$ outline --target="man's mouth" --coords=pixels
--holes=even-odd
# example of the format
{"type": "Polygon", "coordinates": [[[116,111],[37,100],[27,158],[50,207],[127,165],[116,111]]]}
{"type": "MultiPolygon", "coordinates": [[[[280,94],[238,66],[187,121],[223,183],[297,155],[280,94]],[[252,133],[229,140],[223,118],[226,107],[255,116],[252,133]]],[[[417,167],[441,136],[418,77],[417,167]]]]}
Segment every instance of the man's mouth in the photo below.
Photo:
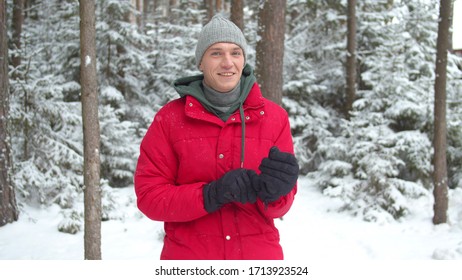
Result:
{"type": "Polygon", "coordinates": [[[219,73],[220,76],[231,76],[235,74],[231,72],[226,72],[224,73],[219,73]]]}

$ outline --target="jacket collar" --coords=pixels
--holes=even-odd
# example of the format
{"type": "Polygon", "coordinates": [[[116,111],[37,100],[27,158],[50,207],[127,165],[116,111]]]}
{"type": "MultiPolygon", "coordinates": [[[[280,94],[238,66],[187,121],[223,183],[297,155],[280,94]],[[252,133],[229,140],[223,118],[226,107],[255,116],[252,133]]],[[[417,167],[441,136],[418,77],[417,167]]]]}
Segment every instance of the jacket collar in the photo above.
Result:
{"type": "Polygon", "coordinates": [[[237,103],[227,112],[228,116],[221,118],[218,115],[213,105],[206,99],[201,86],[202,85],[203,75],[188,77],[176,80],[173,85],[181,97],[186,97],[185,110],[185,114],[190,117],[207,121],[223,127],[228,123],[239,120],[241,125],[241,156],[240,167],[244,168],[245,152],[245,142],[246,122],[251,122],[257,119],[249,116],[249,111],[264,106],[264,100],[259,86],[253,73],[253,70],[248,64],[244,67],[240,83],[241,94],[237,103]]]}
{"type": "MultiPolygon", "coordinates": [[[[212,112],[208,111],[207,109],[198,99],[191,95],[185,95],[185,111],[186,115],[193,118],[200,119],[212,122],[222,126],[228,122],[224,122],[219,118],[212,112]]],[[[261,93],[260,87],[256,81],[250,90],[248,95],[242,106],[244,112],[261,108],[265,105],[265,100],[261,93]]],[[[236,109],[235,113],[232,113],[230,117],[234,117],[237,119],[241,119],[240,114],[240,110],[236,109]]]]}

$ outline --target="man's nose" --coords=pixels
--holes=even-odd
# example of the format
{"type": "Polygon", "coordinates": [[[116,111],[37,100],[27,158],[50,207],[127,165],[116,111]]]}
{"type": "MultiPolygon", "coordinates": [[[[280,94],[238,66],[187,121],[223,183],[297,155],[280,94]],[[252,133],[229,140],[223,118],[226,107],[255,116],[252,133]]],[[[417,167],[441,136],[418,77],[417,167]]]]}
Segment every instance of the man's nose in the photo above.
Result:
{"type": "Polygon", "coordinates": [[[222,59],[221,63],[223,67],[229,67],[233,65],[232,61],[232,57],[231,54],[224,54],[222,58],[222,59]]]}

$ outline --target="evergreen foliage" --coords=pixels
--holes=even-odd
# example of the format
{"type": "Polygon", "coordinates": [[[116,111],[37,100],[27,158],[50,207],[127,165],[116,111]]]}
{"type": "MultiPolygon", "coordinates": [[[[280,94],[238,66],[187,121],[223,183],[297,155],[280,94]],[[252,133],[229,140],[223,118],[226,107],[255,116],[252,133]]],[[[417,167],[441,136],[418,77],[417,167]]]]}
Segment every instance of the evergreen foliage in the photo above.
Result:
{"type": "MultiPolygon", "coordinates": [[[[292,115],[298,155],[305,165],[303,170],[316,180],[325,194],[339,199],[343,206],[339,210],[347,210],[370,221],[379,221],[383,219],[398,219],[408,214],[409,200],[428,194],[431,187],[432,157],[433,90],[438,6],[436,1],[405,1],[399,2],[365,1],[360,3],[357,9],[358,25],[357,37],[359,68],[358,95],[349,121],[342,118],[341,112],[344,101],[344,76],[343,65],[345,49],[345,3],[338,2],[298,1],[290,1],[291,15],[297,15],[291,22],[291,34],[286,40],[286,95],[296,101],[285,101],[292,115]]],[[[461,146],[453,143],[461,138],[456,136],[460,130],[449,124],[449,136],[450,166],[459,161],[461,146]]],[[[460,72],[452,63],[449,70],[451,76],[448,89],[448,99],[460,100],[456,92],[460,84],[460,72]]],[[[449,175],[452,187],[460,186],[460,173],[452,168],[449,175]]],[[[449,108],[450,120],[459,119],[449,108]]],[[[453,106],[454,112],[459,110],[453,106]]]]}
{"type": "MultiPolygon", "coordinates": [[[[342,203],[340,210],[348,211],[367,220],[398,219],[408,214],[409,201],[423,195],[428,195],[431,187],[432,157],[433,89],[438,6],[436,1],[358,1],[358,95],[349,121],[342,116],[345,101],[346,1],[316,1],[288,0],[284,74],[284,105],[290,115],[297,157],[302,167],[302,173],[317,180],[320,190],[342,203]]],[[[14,172],[13,176],[20,203],[46,207],[55,204],[62,208],[63,221],[58,226],[60,231],[75,233],[82,229],[83,211],[83,152],[79,75],[80,60],[78,3],[74,1],[36,0],[28,13],[23,30],[21,51],[10,50],[10,54],[21,54],[23,63],[16,69],[9,69],[17,75],[10,81],[12,137],[14,172]]],[[[131,186],[140,142],[158,109],[177,95],[170,85],[177,77],[198,74],[194,60],[195,43],[205,16],[199,1],[183,1],[165,18],[160,10],[151,12],[142,29],[130,22],[130,15],[135,12],[129,1],[97,0],[97,67],[99,80],[103,206],[103,220],[123,218],[124,214],[117,211],[117,200],[111,192],[111,188],[131,186]]],[[[462,95],[461,59],[451,55],[448,70],[448,161],[450,188],[462,187],[462,131],[462,95]]],[[[245,35],[249,43],[248,62],[254,66],[257,23],[255,2],[251,1],[245,9],[245,35]]]]}

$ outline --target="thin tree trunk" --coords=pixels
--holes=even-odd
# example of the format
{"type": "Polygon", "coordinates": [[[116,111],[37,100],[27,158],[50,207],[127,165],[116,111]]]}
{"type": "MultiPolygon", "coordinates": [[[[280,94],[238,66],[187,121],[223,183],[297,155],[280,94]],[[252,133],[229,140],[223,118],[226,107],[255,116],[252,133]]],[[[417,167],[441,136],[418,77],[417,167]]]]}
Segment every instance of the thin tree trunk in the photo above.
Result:
{"type": "Polygon", "coordinates": [[[244,21],[243,10],[244,6],[243,4],[243,0],[232,0],[231,7],[231,11],[230,20],[236,24],[243,32],[244,30],[244,21]]]}
{"type": "Polygon", "coordinates": [[[214,1],[212,0],[204,0],[205,6],[207,10],[207,16],[205,20],[204,25],[210,21],[214,15],[214,1]]]}
{"type": "Polygon", "coordinates": [[[220,0],[216,0],[215,3],[215,9],[216,13],[220,13],[223,9],[222,1],[220,0]]]}
{"type": "Polygon", "coordinates": [[[256,67],[255,71],[257,79],[261,87],[263,95],[279,104],[282,103],[283,66],[284,47],[285,23],[286,0],[266,0],[262,8],[260,8],[258,18],[258,37],[261,39],[257,41],[256,50],[256,67]]]}
{"type": "Polygon", "coordinates": [[[0,0],[0,103],[0,185],[0,226],[16,221],[18,218],[19,214],[16,203],[14,187],[11,181],[10,173],[11,169],[10,144],[10,138],[8,133],[9,105],[9,100],[8,61],[7,27],[6,10],[6,0],[0,0]]]}
{"type": "Polygon", "coordinates": [[[157,10],[159,5],[158,2],[162,0],[154,0],[152,1],[151,14],[154,18],[156,15],[157,10]]]}
{"type": "Polygon", "coordinates": [[[100,158],[99,154],[100,144],[100,133],[98,115],[98,100],[96,62],[95,23],[95,0],[80,0],[80,37],[81,59],[80,75],[81,77],[81,93],[84,146],[84,200],[85,224],[84,239],[85,259],[101,259],[101,199],[100,176],[100,158]]]}
{"type": "Polygon", "coordinates": [[[142,13],[141,0],[136,0],[136,10],[137,12],[136,17],[136,21],[138,28],[142,30],[143,28],[142,13]]]}
{"type": "MultiPolygon", "coordinates": [[[[118,90],[125,96],[123,97],[127,97],[127,91],[125,75],[125,70],[123,67],[119,67],[117,71],[118,79],[117,78],[118,82],[115,85],[118,90]]],[[[127,51],[124,44],[120,43],[116,43],[117,58],[119,58],[123,56],[127,53],[127,51]]],[[[127,22],[130,22],[130,13],[127,12],[124,16],[124,20],[127,22]]]]}
{"type": "Polygon", "coordinates": [[[345,115],[348,120],[349,118],[349,113],[352,109],[352,105],[355,99],[356,93],[356,0],[348,0],[347,25],[347,47],[346,70],[346,97],[345,115]]]}
{"type": "Polygon", "coordinates": [[[150,1],[148,0],[143,0],[143,11],[142,15],[143,21],[143,27],[145,27],[147,23],[149,11],[150,11],[149,5],[150,1]]]}
{"type": "Polygon", "coordinates": [[[24,0],[14,0],[13,3],[13,7],[12,30],[13,28],[12,37],[12,42],[14,46],[16,53],[12,58],[12,64],[14,68],[18,67],[21,63],[21,56],[19,52],[21,49],[21,41],[22,27],[24,19],[24,13],[23,15],[24,5],[24,0]]]}
{"type": "Polygon", "coordinates": [[[170,17],[170,1],[168,0],[163,0],[161,6],[162,4],[163,13],[163,17],[167,19],[171,18],[170,17]]]}
{"type": "Polygon", "coordinates": [[[447,223],[448,195],[447,165],[446,154],[447,135],[446,114],[446,83],[447,61],[447,54],[449,46],[449,29],[451,21],[452,7],[452,0],[440,0],[440,11],[438,29],[437,50],[436,59],[435,80],[434,89],[435,93],[434,114],[434,137],[433,141],[434,153],[434,170],[433,175],[434,193],[434,211],[433,224],[447,223]]]}

